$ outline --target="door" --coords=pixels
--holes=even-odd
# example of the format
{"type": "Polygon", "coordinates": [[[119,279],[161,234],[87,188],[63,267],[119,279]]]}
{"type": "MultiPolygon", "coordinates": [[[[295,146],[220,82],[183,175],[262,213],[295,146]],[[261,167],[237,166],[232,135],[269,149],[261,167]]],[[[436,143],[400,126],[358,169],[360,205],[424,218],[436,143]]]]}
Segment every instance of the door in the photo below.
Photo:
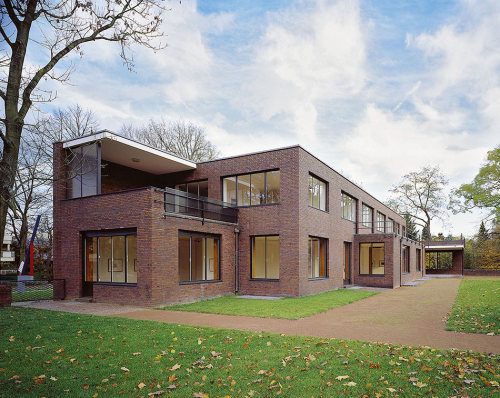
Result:
{"type": "Polygon", "coordinates": [[[352,245],[351,242],[344,242],[344,284],[350,284],[351,282],[351,249],[352,245]]]}

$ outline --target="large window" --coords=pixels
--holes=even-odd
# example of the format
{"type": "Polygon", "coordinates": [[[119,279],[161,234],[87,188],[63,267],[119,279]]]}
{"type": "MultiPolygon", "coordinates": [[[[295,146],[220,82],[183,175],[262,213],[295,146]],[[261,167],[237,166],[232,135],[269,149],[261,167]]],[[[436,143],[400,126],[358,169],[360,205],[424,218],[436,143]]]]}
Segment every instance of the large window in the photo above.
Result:
{"type": "Polygon", "coordinates": [[[309,237],[309,242],[308,251],[309,255],[308,262],[308,274],[309,278],[325,278],[327,275],[326,268],[327,270],[327,239],[315,237],[309,237]]]}
{"type": "Polygon", "coordinates": [[[308,200],[309,206],[325,211],[327,210],[327,183],[311,175],[309,175],[308,184],[308,200]]]}
{"type": "Polygon", "coordinates": [[[384,243],[360,243],[360,271],[359,271],[361,275],[384,275],[385,263],[385,250],[384,243]]]}
{"type": "Polygon", "coordinates": [[[251,275],[251,279],[279,279],[279,236],[256,236],[251,238],[251,262],[252,266],[251,275]]]}
{"type": "Polygon", "coordinates": [[[371,229],[372,228],[373,220],[373,209],[367,205],[363,204],[362,207],[362,225],[371,229]]]}
{"type": "Polygon", "coordinates": [[[254,173],[228,177],[223,178],[223,201],[238,206],[249,206],[276,203],[280,203],[280,170],[254,173]]]}
{"type": "Polygon", "coordinates": [[[402,259],[403,273],[409,273],[410,271],[410,247],[405,245],[403,245],[402,250],[402,259]]]}
{"type": "Polygon", "coordinates": [[[220,279],[219,243],[219,238],[214,236],[208,236],[192,233],[179,232],[178,257],[179,281],[182,282],[207,281],[220,279]]]}
{"type": "Polygon", "coordinates": [[[95,235],[87,234],[84,241],[84,251],[85,281],[90,282],[131,283],[137,283],[137,240],[135,232],[117,233],[105,234],[101,233],[95,235]]]}
{"type": "Polygon", "coordinates": [[[385,215],[377,211],[377,231],[381,232],[385,232],[385,215]]]}
{"type": "Polygon", "coordinates": [[[341,200],[341,210],[342,218],[352,221],[356,221],[356,203],[357,203],[356,199],[344,193],[342,193],[341,200]]]}
{"type": "Polygon", "coordinates": [[[95,195],[100,193],[100,151],[99,144],[93,142],[93,144],[72,148],[69,154],[69,176],[70,192],[69,197],[74,198],[95,195]]]}
{"type": "Polygon", "coordinates": [[[387,223],[387,228],[386,232],[389,233],[393,233],[394,231],[394,221],[390,218],[388,218],[387,223]]]}

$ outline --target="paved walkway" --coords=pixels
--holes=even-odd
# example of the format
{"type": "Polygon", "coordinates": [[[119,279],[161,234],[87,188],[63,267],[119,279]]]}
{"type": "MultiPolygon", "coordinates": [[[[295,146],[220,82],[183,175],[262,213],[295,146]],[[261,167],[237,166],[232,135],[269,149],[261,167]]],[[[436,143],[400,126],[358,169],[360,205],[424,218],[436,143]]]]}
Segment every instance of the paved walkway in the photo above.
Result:
{"type": "Polygon", "coordinates": [[[119,314],[120,317],[203,326],[258,331],[330,338],[339,338],[410,345],[430,346],[435,348],[469,350],[481,352],[491,352],[500,354],[500,335],[493,336],[445,331],[446,319],[453,306],[461,279],[455,278],[434,278],[414,287],[403,287],[385,292],[351,304],[333,309],[316,315],[298,320],[270,319],[264,318],[207,314],[149,309],[119,314]]]}
{"type": "Polygon", "coordinates": [[[225,328],[330,338],[338,338],[398,344],[428,346],[445,349],[453,348],[500,354],[500,335],[492,336],[445,331],[446,320],[455,300],[461,279],[457,278],[433,278],[416,287],[403,287],[385,292],[351,304],[333,309],[316,315],[298,320],[274,319],[158,310],[99,303],[86,303],[66,301],[35,302],[21,304],[30,307],[63,311],[116,316],[133,319],[139,319],[220,328],[225,328]]]}

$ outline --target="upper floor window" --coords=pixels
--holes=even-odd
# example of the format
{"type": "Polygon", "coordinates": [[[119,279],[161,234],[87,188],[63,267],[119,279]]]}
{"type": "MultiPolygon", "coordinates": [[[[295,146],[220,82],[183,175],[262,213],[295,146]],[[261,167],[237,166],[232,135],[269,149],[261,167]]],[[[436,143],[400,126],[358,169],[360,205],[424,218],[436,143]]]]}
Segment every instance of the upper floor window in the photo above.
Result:
{"type": "Polygon", "coordinates": [[[385,215],[377,211],[377,231],[381,232],[385,232],[385,215]]]}
{"type": "Polygon", "coordinates": [[[400,224],[396,222],[395,221],[394,226],[395,231],[399,236],[400,232],[400,224]]]}
{"type": "Polygon", "coordinates": [[[223,178],[223,201],[238,206],[246,206],[276,203],[280,203],[280,170],[261,172],[227,177],[223,178]]]}
{"type": "Polygon", "coordinates": [[[181,184],[176,184],[175,189],[197,196],[206,197],[208,197],[208,180],[204,180],[202,181],[192,182],[181,184]]]}
{"type": "Polygon", "coordinates": [[[388,218],[387,223],[387,231],[385,232],[389,233],[393,233],[394,231],[394,221],[390,218],[388,218]]]}
{"type": "Polygon", "coordinates": [[[373,209],[370,207],[364,204],[362,206],[362,225],[370,228],[372,227],[373,219],[373,209]]]}
{"type": "Polygon", "coordinates": [[[344,193],[342,193],[341,202],[341,210],[342,218],[352,221],[356,221],[356,199],[344,193]]]}
{"type": "Polygon", "coordinates": [[[308,184],[308,200],[309,206],[325,211],[327,210],[327,183],[311,175],[309,175],[308,184]]]}
{"type": "Polygon", "coordinates": [[[100,193],[100,150],[98,142],[70,149],[69,158],[69,185],[70,191],[68,197],[73,198],[95,195],[100,193]]]}

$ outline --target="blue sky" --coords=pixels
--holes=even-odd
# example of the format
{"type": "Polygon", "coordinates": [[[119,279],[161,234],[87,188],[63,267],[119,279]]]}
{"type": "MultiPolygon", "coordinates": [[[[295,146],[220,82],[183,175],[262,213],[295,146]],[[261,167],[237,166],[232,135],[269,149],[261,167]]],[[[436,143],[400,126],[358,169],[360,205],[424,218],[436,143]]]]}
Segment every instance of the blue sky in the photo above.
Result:
{"type": "MultiPolygon", "coordinates": [[[[388,198],[388,189],[406,173],[427,165],[439,165],[453,187],[471,180],[484,160],[487,152],[500,142],[500,3],[494,0],[430,1],[228,1],[200,1],[185,0],[172,2],[170,11],[165,14],[163,29],[168,47],[157,53],[141,48],[134,48],[135,68],[131,73],[122,64],[118,48],[107,42],[84,48],[84,57],[73,56],[74,71],[69,85],[46,84],[57,90],[58,98],[46,110],[77,103],[96,112],[103,128],[118,130],[124,124],[143,124],[149,119],[190,120],[205,127],[209,137],[220,149],[223,155],[232,155],[298,143],[382,200],[388,198]]],[[[436,223],[433,232],[474,234],[482,214],[476,212],[468,215],[451,216],[446,224],[436,223]]],[[[37,54],[32,52],[31,61],[36,62],[37,54]]]]}

